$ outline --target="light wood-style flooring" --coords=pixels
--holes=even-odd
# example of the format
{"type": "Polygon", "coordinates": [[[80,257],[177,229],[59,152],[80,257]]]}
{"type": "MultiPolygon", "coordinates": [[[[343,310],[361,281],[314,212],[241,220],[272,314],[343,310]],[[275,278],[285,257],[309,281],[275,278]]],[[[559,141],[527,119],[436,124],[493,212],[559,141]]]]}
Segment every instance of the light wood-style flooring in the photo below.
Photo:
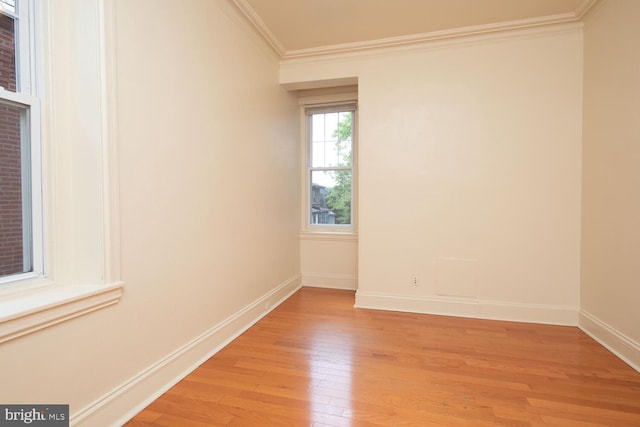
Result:
{"type": "Polygon", "coordinates": [[[496,426],[640,426],[640,374],[624,363],[577,328],[369,310],[354,309],[354,292],[311,288],[303,288],[280,306],[137,415],[127,426],[252,426],[496,426]]]}

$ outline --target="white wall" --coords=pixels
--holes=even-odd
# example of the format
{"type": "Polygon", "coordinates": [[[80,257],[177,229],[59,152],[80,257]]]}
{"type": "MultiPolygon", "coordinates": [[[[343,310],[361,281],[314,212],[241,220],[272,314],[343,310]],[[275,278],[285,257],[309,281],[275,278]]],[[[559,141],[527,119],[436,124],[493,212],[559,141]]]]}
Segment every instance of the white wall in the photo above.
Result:
{"type": "Polygon", "coordinates": [[[581,326],[640,370],[640,287],[638,281],[640,274],[640,192],[640,52],[637,47],[640,36],[640,2],[633,0],[601,1],[585,23],[583,187],[581,326]]]}
{"type": "Polygon", "coordinates": [[[358,240],[356,234],[346,235],[310,233],[302,233],[300,239],[300,268],[303,286],[357,290],[357,268],[358,240]]]}
{"type": "Polygon", "coordinates": [[[359,201],[358,306],[555,323],[577,324],[579,280],[582,71],[582,35],[580,26],[573,25],[444,43],[434,43],[421,47],[343,56],[283,61],[280,82],[287,85],[330,79],[357,77],[359,90],[359,201]],[[413,275],[417,276],[417,287],[410,286],[413,275]]]}
{"type": "MultiPolygon", "coordinates": [[[[70,403],[73,424],[93,426],[110,425],[188,370],[299,285],[299,173],[298,108],[296,99],[278,85],[278,59],[227,1],[193,0],[180,5],[168,0],[116,1],[117,60],[121,198],[120,202],[122,279],[127,283],[119,304],[3,344],[0,353],[0,401],[7,403],[70,403]]],[[[74,16],[70,1],[60,5],[59,16],[74,16]]],[[[82,25],[75,28],[74,43],[83,43],[82,25]]],[[[53,33],[65,29],[54,21],[53,33]]]]}

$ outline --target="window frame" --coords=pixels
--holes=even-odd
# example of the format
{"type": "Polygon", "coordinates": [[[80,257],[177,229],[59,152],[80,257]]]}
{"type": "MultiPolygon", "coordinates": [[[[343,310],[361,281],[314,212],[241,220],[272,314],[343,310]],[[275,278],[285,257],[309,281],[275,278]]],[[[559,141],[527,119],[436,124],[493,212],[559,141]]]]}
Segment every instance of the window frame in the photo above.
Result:
{"type": "Polygon", "coordinates": [[[36,44],[37,26],[34,0],[17,0],[15,14],[0,8],[0,14],[8,16],[15,20],[16,38],[15,52],[16,58],[16,93],[0,87],[0,100],[3,104],[25,108],[27,113],[21,124],[22,193],[23,255],[23,264],[29,261],[31,267],[29,271],[10,275],[0,276],[0,285],[3,289],[8,285],[34,279],[43,278],[45,273],[44,254],[42,147],[41,118],[40,100],[38,90],[38,73],[36,69],[37,48],[36,44]]]}
{"type": "Polygon", "coordinates": [[[302,181],[303,191],[303,205],[301,210],[302,232],[319,233],[352,234],[356,233],[357,227],[357,171],[358,153],[357,132],[358,114],[357,97],[350,93],[333,102],[316,102],[326,100],[326,96],[307,98],[302,97],[300,101],[301,107],[301,121],[303,125],[302,149],[303,155],[303,177],[302,181]],[[352,159],[351,166],[322,167],[318,168],[312,167],[312,152],[311,123],[313,114],[337,112],[344,112],[351,111],[353,115],[352,120],[352,159]],[[334,170],[351,170],[351,224],[312,224],[311,219],[311,202],[312,194],[311,187],[312,181],[311,177],[313,171],[331,171],[334,170]]]}
{"type": "Polygon", "coordinates": [[[120,301],[125,285],[121,278],[118,163],[115,13],[115,0],[58,1],[22,0],[29,3],[33,25],[31,32],[38,47],[37,55],[31,59],[38,70],[37,80],[32,79],[31,90],[38,89],[40,94],[42,167],[42,188],[44,243],[44,276],[0,285],[0,344],[109,307],[120,301]],[[82,43],[77,43],[78,37],[82,37],[82,43]]]}
{"type": "Polygon", "coordinates": [[[27,95],[15,93],[0,89],[0,102],[5,105],[12,105],[20,107],[26,107],[28,118],[28,142],[21,145],[23,164],[22,184],[23,204],[22,212],[23,218],[23,262],[30,260],[31,267],[30,271],[0,277],[0,286],[10,283],[44,276],[44,246],[43,223],[42,166],[42,157],[40,132],[41,126],[41,119],[39,99],[27,95]],[[30,163],[25,168],[25,158],[30,163]]]}

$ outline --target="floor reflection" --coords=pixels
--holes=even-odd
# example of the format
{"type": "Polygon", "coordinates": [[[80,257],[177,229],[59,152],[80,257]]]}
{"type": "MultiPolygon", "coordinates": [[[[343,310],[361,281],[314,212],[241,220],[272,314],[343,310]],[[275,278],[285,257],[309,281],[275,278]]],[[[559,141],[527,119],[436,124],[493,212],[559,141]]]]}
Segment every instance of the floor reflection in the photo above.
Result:
{"type": "Polygon", "coordinates": [[[351,426],[352,409],[351,405],[353,364],[352,352],[353,346],[351,334],[337,331],[335,325],[328,325],[313,332],[309,365],[313,380],[310,386],[311,415],[313,422],[344,426],[351,426]]]}

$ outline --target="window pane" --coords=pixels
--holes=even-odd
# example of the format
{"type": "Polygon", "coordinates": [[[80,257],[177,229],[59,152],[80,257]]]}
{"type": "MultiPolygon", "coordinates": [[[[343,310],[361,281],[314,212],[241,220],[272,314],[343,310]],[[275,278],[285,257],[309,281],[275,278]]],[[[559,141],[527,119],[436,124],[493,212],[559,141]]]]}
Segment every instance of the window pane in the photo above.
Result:
{"type": "Polygon", "coordinates": [[[311,164],[313,168],[323,167],[350,166],[352,163],[352,112],[335,112],[327,113],[313,114],[311,120],[311,164]]]}
{"type": "Polygon", "coordinates": [[[335,171],[311,171],[310,208],[310,224],[328,224],[351,225],[351,170],[337,170],[335,171]]]}
{"type": "Polygon", "coordinates": [[[32,271],[31,256],[31,249],[29,179],[30,174],[29,167],[30,163],[27,136],[28,132],[27,115],[27,108],[4,104],[0,99],[0,277],[8,275],[32,271]]]}
{"type": "Polygon", "coordinates": [[[325,142],[325,114],[312,114],[312,140],[315,144],[315,142],[325,142]]]}
{"type": "MultiPolygon", "coordinates": [[[[15,20],[10,16],[0,13],[0,86],[9,91],[16,92],[16,54],[15,20]]],[[[7,4],[0,3],[8,10],[7,4]]],[[[15,3],[12,8],[15,10],[15,3]]]]}

